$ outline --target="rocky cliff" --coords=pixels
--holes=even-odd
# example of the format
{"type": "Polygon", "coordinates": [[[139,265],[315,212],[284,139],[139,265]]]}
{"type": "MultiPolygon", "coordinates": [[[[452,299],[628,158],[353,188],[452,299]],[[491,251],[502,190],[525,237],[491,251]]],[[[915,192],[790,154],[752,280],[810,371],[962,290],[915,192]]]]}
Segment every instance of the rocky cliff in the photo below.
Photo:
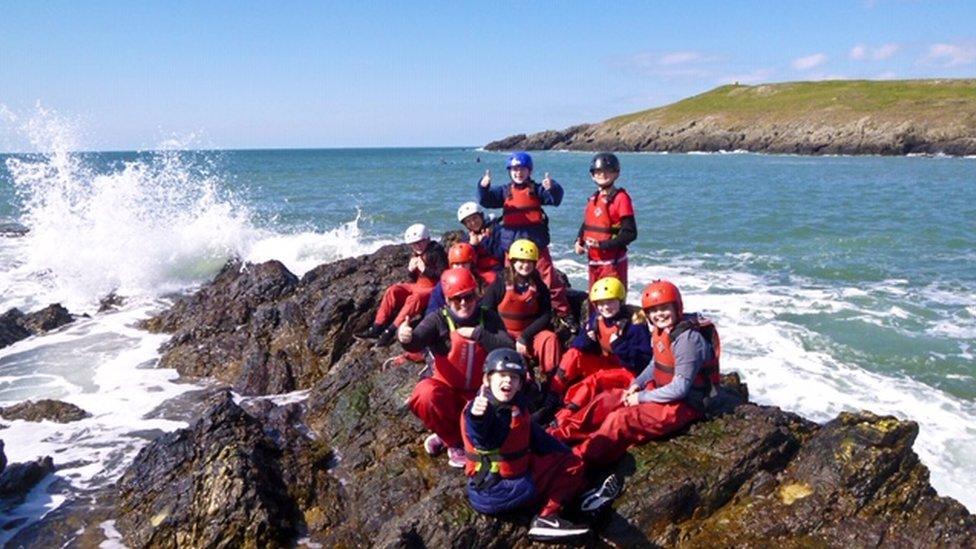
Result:
{"type": "MultiPolygon", "coordinates": [[[[146,323],[149,328],[174,332],[161,361],[189,376],[214,376],[247,395],[307,389],[307,400],[278,406],[258,396],[236,401],[227,393],[217,392],[203,416],[187,429],[165,435],[144,449],[118,484],[117,527],[131,547],[249,547],[288,546],[300,539],[326,546],[433,547],[524,547],[528,515],[489,518],[473,512],[464,500],[463,475],[422,451],[423,429],[404,404],[416,381],[419,365],[384,369],[380,365],[393,351],[352,340],[351,333],[367,324],[384,286],[398,278],[406,259],[402,248],[385,247],[374,254],[320,266],[299,279],[275,261],[257,265],[229,264],[213,282],[146,323]]],[[[957,502],[937,495],[928,482],[928,472],[911,448],[918,431],[917,424],[864,412],[843,414],[821,426],[779,409],[744,402],[745,387],[729,376],[723,406],[685,432],[632,450],[616,469],[626,477],[627,489],[612,511],[598,520],[588,544],[611,546],[935,546],[973,546],[976,542],[976,518],[957,502]]]]}
{"type": "Polygon", "coordinates": [[[753,86],[729,85],[663,107],[616,117],[600,123],[578,125],[560,131],[550,130],[528,135],[516,135],[486,144],[488,150],[537,150],[558,149],[587,151],[710,152],[742,150],[756,152],[794,154],[866,154],[889,155],[923,154],[976,155],[976,80],[919,80],[915,81],[842,81],[802,82],[753,86]]]}

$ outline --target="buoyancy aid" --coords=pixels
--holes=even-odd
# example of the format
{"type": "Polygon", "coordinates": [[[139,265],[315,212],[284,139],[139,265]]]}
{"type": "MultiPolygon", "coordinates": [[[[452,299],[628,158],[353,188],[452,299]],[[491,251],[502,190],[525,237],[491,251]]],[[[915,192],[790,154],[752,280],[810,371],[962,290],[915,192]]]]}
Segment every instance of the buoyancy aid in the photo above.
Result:
{"type": "MultiPolygon", "coordinates": [[[[583,239],[590,239],[600,242],[616,237],[619,233],[621,227],[620,220],[612,221],[609,209],[619,194],[628,195],[624,189],[616,188],[604,195],[599,190],[588,199],[584,214],[583,229],[583,239]]],[[[626,248],[607,249],[603,250],[594,246],[588,249],[588,257],[591,264],[599,264],[618,260],[626,255],[626,248]]]]}
{"type": "Polygon", "coordinates": [[[541,199],[535,191],[535,183],[530,180],[525,185],[517,186],[514,182],[510,183],[505,193],[503,208],[502,224],[507,228],[521,228],[541,225],[546,222],[546,217],[542,207],[541,199]]]}
{"type": "Polygon", "coordinates": [[[602,354],[607,357],[614,356],[612,348],[611,340],[615,334],[619,337],[624,337],[631,320],[625,315],[621,318],[612,320],[609,325],[603,317],[597,317],[597,330],[598,342],[600,345],[602,354]]]}
{"type": "Polygon", "coordinates": [[[468,433],[466,420],[461,422],[462,437],[467,460],[465,467],[465,472],[468,477],[480,476],[483,480],[489,473],[494,473],[503,478],[516,478],[524,475],[528,472],[530,453],[531,421],[531,415],[527,409],[520,406],[511,406],[511,420],[507,437],[503,442],[500,447],[491,449],[481,449],[474,446],[468,433]]]}
{"type": "Polygon", "coordinates": [[[531,280],[522,292],[517,292],[514,285],[508,284],[503,298],[498,305],[497,310],[507,330],[516,340],[522,333],[539,315],[539,303],[536,286],[531,280]]]}
{"type": "MultiPolygon", "coordinates": [[[[450,349],[447,355],[434,355],[434,367],[435,373],[453,388],[461,390],[473,390],[482,384],[484,362],[488,352],[476,341],[462,337],[457,332],[457,327],[446,308],[442,308],[441,312],[447,321],[450,332],[450,349]]],[[[484,320],[484,309],[479,309],[478,314],[480,315],[479,324],[483,326],[484,320]]]]}
{"type": "Polygon", "coordinates": [[[704,392],[706,396],[712,392],[713,387],[717,386],[720,382],[719,362],[720,356],[720,341],[716,327],[710,320],[693,313],[684,315],[681,321],[669,330],[661,330],[655,327],[652,331],[652,342],[654,366],[653,379],[655,387],[661,387],[670,383],[673,378],[675,369],[675,358],[673,354],[672,342],[682,333],[689,330],[697,331],[713,346],[713,358],[700,367],[692,383],[692,388],[704,392]]]}

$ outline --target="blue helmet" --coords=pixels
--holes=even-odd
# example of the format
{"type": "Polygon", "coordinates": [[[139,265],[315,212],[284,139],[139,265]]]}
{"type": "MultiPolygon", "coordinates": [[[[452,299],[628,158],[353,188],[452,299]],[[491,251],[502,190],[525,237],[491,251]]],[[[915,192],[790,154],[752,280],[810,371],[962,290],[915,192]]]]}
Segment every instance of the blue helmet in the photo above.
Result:
{"type": "Polygon", "coordinates": [[[508,372],[516,374],[525,379],[527,370],[523,359],[521,355],[513,349],[503,348],[499,348],[490,352],[485,359],[483,371],[487,374],[498,372],[508,372]]]}
{"type": "Polygon", "coordinates": [[[506,168],[510,169],[514,167],[523,166],[531,170],[533,167],[533,162],[531,156],[527,153],[523,151],[519,151],[510,155],[507,162],[506,168]]]}

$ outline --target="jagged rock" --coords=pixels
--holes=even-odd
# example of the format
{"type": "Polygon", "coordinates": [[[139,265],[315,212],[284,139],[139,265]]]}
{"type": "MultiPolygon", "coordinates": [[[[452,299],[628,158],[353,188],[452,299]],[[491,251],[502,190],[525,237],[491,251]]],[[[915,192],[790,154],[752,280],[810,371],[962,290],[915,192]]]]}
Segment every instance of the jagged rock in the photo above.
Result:
{"type": "Polygon", "coordinates": [[[99,307],[97,312],[101,313],[117,309],[123,305],[126,301],[124,297],[120,296],[113,291],[104,297],[99,302],[99,307]]]}
{"type": "Polygon", "coordinates": [[[60,423],[66,423],[91,417],[90,413],[73,404],[51,399],[43,399],[36,402],[30,400],[6,407],[0,407],[0,414],[4,419],[11,420],[17,419],[36,422],[44,420],[48,420],[60,423]]]}
{"type": "Polygon", "coordinates": [[[69,323],[75,319],[61,304],[51,304],[43,309],[26,315],[16,308],[12,308],[0,316],[0,348],[4,347],[33,335],[37,335],[69,323]]]}
{"type": "Polygon", "coordinates": [[[0,440],[0,473],[2,473],[5,468],[7,463],[7,459],[4,450],[4,444],[3,440],[0,440]]]}
{"type": "MultiPolygon", "coordinates": [[[[32,462],[10,464],[3,468],[0,478],[0,516],[3,517],[5,511],[14,507],[23,502],[28,492],[48,474],[55,470],[52,458],[46,455],[32,462]]],[[[0,530],[6,526],[0,517],[0,530]]]]}
{"type": "Polygon", "coordinates": [[[295,501],[313,502],[329,485],[326,475],[315,475],[313,469],[323,462],[312,449],[312,443],[283,423],[279,441],[265,433],[259,421],[236,405],[225,391],[202,418],[189,428],[162,436],[141,451],[119,482],[118,528],[129,545],[143,547],[266,547],[287,545],[296,535],[301,516],[295,501]]]}

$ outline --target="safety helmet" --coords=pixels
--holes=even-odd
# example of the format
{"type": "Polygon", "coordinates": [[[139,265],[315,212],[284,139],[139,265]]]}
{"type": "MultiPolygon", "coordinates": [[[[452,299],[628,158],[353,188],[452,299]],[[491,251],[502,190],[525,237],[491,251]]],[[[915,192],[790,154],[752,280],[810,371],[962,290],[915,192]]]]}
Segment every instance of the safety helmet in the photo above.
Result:
{"type": "Polygon", "coordinates": [[[604,300],[615,299],[622,301],[626,300],[626,289],[620,280],[615,277],[606,277],[596,281],[590,288],[589,299],[591,303],[604,300]]]}
{"type": "Polygon", "coordinates": [[[681,295],[679,289],[671,282],[664,280],[656,280],[649,284],[644,290],[642,294],[642,308],[646,310],[651,307],[671,303],[675,304],[677,314],[680,318],[683,313],[683,304],[681,295]]]}
{"type": "Polygon", "coordinates": [[[590,165],[590,171],[591,175],[595,170],[607,170],[613,172],[620,172],[620,164],[618,159],[614,154],[601,152],[595,155],[592,159],[590,165]]]}
{"type": "Polygon", "coordinates": [[[490,352],[486,357],[483,369],[484,374],[490,374],[494,372],[509,372],[517,374],[523,379],[526,377],[527,371],[524,361],[521,355],[513,349],[505,348],[499,348],[490,352]]]}
{"type": "Polygon", "coordinates": [[[539,250],[537,246],[533,241],[526,239],[521,239],[514,241],[510,247],[508,256],[509,261],[516,260],[538,261],[539,255],[539,250]]]}
{"type": "Polygon", "coordinates": [[[484,211],[475,201],[469,201],[460,205],[457,212],[458,221],[461,222],[468,217],[476,213],[484,216],[484,211]]]}
{"type": "Polygon", "coordinates": [[[477,288],[477,283],[473,275],[470,270],[463,268],[457,267],[446,269],[442,274],[440,280],[442,288],[445,298],[450,299],[460,295],[475,291],[477,288]]]}
{"type": "Polygon", "coordinates": [[[404,241],[406,244],[410,244],[426,240],[430,238],[430,232],[424,224],[418,223],[408,227],[404,234],[404,241]]]}
{"type": "Polygon", "coordinates": [[[507,161],[506,169],[510,169],[521,166],[525,167],[532,171],[533,167],[533,162],[531,156],[527,153],[523,151],[519,151],[510,155],[507,161]]]}
{"type": "Polygon", "coordinates": [[[476,255],[474,247],[470,244],[465,242],[457,242],[448,250],[448,264],[453,265],[459,263],[474,263],[476,260],[476,255]]]}

